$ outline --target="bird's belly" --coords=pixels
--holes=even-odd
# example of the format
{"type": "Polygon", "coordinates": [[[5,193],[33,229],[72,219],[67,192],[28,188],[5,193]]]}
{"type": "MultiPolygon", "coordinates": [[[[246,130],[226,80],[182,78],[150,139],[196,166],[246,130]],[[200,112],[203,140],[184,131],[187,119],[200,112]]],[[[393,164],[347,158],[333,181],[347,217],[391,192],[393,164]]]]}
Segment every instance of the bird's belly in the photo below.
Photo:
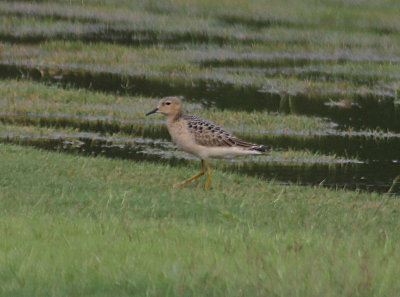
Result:
{"type": "Polygon", "coordinates": [[[257,155],[261,154],[261,153],[257,151],[253,151],[245,149],[234,147],[230,147],[218,146],[216,147],[207,147],[203,150],[202,150],[201,154],[205,159],[210,158],[229,158],[237,156],[257,155]]]}
{"type": "Polygon", "coordinates": [[[200,151],[200,146],[196,143],[191,135],[184,130],[186,129],[180,129],[174,128],[176,129],[169,129],[170,134],[174,143],[176,143],[179,148],[184,151],[192,154],[196,156],[201,158],[200,151]]]}
{"type": "Polygon", "coordinates": [[[177,139],[173,138],[174,142],[177,144],[180,149],[184,151],[192,154],[197,156],[201,158],[200,151],[201,150],[199,145],[198,145],[193,141],[190,140],[186,141],[180,137],[180,138],[177,139]]]}

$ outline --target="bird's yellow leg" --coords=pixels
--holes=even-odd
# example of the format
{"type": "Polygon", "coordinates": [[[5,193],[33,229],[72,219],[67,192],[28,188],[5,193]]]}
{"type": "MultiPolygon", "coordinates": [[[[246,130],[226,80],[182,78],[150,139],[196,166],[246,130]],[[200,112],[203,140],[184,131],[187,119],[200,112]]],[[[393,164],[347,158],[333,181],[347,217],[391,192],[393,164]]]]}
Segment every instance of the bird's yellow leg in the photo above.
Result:
{"type": "Polygon", "coordinates": [[[208,174],[207,177],[205,185],[205,189],[209,189],[210,184],[211,180],[212,170],[208,163],[209,162],[204,161],[206,162],[206,166],[208,174]]]}
{"type": "Polygon", "coordinates": [[[174,187],[178,187],[183,186],[192,181],[204,175],[205,173],[205,162],[204,160],[200,160],[202,161],[202,171],[198,174],[180,183],[174,185],[174,187]]]}

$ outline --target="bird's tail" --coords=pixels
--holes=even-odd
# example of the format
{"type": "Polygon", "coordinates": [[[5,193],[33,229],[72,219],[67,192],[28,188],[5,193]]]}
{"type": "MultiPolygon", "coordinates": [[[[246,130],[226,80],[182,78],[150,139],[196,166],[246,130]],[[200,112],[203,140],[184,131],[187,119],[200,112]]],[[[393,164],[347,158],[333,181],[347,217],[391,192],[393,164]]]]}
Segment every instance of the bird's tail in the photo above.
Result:
{"type": "Polygon", "coordinates": [[[252,148],[252,149],[260,152],[264,154],[268,154],[270,149],[270,146],[263,145],[259,145],[255,144],[252,148]]]}
{"type": "Polygon", "coordinates": [[[239,140],[241,141],[237,141],[237,145],[241,146],[249,150],[256,151],[263,154],[268,154],[270,149],[270,146],[256,144],[243,141],[239,140]]]}

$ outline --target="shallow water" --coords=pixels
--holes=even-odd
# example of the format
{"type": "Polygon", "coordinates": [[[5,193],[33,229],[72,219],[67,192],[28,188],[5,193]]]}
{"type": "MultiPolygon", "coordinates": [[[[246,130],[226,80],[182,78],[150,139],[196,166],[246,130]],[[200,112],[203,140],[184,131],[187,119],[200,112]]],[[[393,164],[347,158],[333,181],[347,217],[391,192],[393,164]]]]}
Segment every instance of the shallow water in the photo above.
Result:
{"type": "MultiPolygon", "coordinates": [[[[276,150],[307,150],[311,152],[316,152],[348,158],[355,158],[366,161],[373,161],[390,162],[399,160],[400,144],[400,133],[357,132],[339,131],[331,129],[327,131],[295,131],[283,130],[267,131],[237,130],[233,129],[232,132],[239,137],[252,142],[269,145],[276,150]]],[[[72,128],[82,131],[87,131],[103,133],[123,133],[127,135],[145,137],[155,139],[171,139],[163,121],[152,121],[147,119],[141,120],[127,120],[115,118],[92,116],[78,116],[69,114],[29,113],[20,113],[0,112],[0,121],[4,123],[23,125],[32,125],[44,127],[49,127],[72,128]]]]}
{"type": "Polygon", "coordinates": [[[196,60],[202,67],[282,67],[314,65],[319,65],[324,64],[329,66],[331,64],[342,64],[350,62],[387,63],[400,63],[400,56],[382,56],[369,53],[355,53],[341,49],[339,49],[334,53],[327,54],[316,52],[305,53],[303,52],[298,53],[288,52],[257,52],[243,53],[239,54],[235,52],[226,52],[221,58],[220,54],[215,56],[201,57],[196,60]]]}
{"type": "Polygon", "coordinates": [[[368,31],[381,34],[395,34],[399,33],[400,29],[395,27],[382,25],[378,26],[372,24],[369,26],[361,26],[357,24],[336,25],[336,26],[329,25],[329,26],[320,21],[306,20],[298,21],[294,21],[290,19],[271,17],[248,15],[244,15],[228,13],[219,16],[219,20],[229,25],[240,25],[255,29],[263,29],[278,26],[280,27],[310,29],[315,28],[319,28],[323,26],[332,30],[336,30],[340,29],[353,32],[364,32],[368,31]]]}
{"type": "Polygon", "coordinates": [[[354,128],[389,129],[393,131],[400,131],[400,109],[397,103],[395,90],[380,91],[364,90],[365,91],[354,90],[351,99],[342,104],[331,104],[349,94],[340,89],[331,91],[325,94],[294,92],[284,93],[272,88],[267,88],[250,84],[238,85],[213,78],[188,78],[184,76],[172,79],[160,73],[150,74],[140,73],[122,74],[115,70],[85,68],[81,66],[66,65],[62,68],[21,63],[17,64],[3,60],[0,64],[0,78],[25,78],[66,87],[77,87],[100,91],[157,97],[176,95],[181,95],[190,101],[201,103],[206,106],[214,106],[221,109],[242,110],[248,111],[263,110],[326,117],[344,128],[354,128]],[[123,86],[129,81],[130,88],[128,89],[123,86]]]}
{"type": "MultiPolygon", "coordinates": [[[[400,172],[400,162],[365,162],[349,160],[327,160],[315,161],[296,159],[265,157],[252,157],[250,158],[219,161],[212,162],[213,166],[220,170],[236,171],[240,173],[259,177],[266,180],[273,180],[281,184],[290,184],[309,185],[356,190],[364,190],[380,192],[387,192],[392,185],[393,181],[400,172]]],[[[180,166],[189,165],[193,166],[193,171],[196,171],[196,164],[201,165],[195,158],[183,152],[176,150],[176,146],[168,141],[156,139],[137,138],[129,140],[112,137],[104,137],[91,133],[82,133],[71,135],[61,133],[44,136],[37,136],[8,134],[0,137],[1,142],[37,147],[42,149],[58,151],[68,153],[75,153],[87,156],[101,156],[131,160],[136,160],[167,164],[174,166],[180,166]]],[[[395,194],[400,194],[400,187],[394,186],[391,192],[395,194]]]]}

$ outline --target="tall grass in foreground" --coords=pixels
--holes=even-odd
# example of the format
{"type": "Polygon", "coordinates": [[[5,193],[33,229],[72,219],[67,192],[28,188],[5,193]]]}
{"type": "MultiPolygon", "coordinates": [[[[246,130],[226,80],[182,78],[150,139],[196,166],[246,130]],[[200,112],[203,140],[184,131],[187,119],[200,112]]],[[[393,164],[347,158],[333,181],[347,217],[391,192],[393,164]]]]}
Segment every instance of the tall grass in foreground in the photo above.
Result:
{"type": "Polygon", "coordinates": [[[397,198],[386,199],[384,195],[307,187],[283,186],[253,178],[215,171],[211,191],[204,190],[202,182],[190,184],[187,188],[173,189],[172,184],[194,173],[198,168],[174,168],[145,163],[82,157],[7,145],[0,145],[0,288],[0,296],[262,296],[397,296],[399,291],[400,259],[399,202],[397,198]]]}

